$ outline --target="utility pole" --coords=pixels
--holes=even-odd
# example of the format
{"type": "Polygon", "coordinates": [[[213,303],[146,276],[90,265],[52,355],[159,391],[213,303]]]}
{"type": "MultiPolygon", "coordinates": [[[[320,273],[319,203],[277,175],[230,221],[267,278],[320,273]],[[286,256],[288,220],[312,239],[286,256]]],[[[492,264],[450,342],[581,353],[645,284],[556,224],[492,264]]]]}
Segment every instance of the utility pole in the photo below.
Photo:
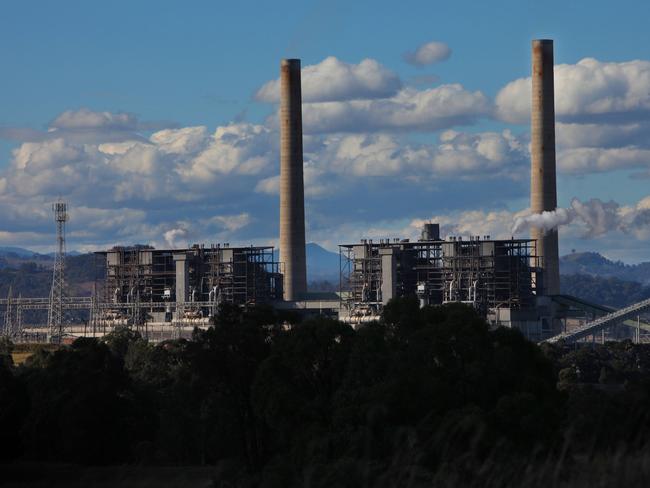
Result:
{"type": "Polygon", "coordinates": [[[66,252],[65,233],[65,224],[68,220],[67,205],[64,201],[60,201],[52,204],[57,230],[57,248],[55,254],[52,285],[50,293],[48,320],[49,341],[55,343],[60,343],[64,333],[64,313],[63,300],[65,284],[65,256],[66,252]]]}

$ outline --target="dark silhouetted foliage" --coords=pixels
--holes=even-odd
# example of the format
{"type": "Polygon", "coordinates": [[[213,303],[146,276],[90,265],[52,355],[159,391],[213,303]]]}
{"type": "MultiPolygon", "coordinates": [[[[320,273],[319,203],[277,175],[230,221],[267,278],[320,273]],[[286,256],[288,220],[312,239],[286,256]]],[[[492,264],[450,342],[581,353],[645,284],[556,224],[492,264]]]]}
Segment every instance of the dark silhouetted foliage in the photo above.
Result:
{"type": "Polygon", "coordinates": [[[583,466],[597,466],[610,456],[630,456],[638,462],[649,452],[650,424],[650,346],[623,343],[581,347],[546,345],[540,348],[510,328],[491,330],[472,308],[459,304],[419,308],[417,299],[405,298],[388,303],[381,319],[356,330],[341,322],[318,317],[298,323],[296,318],[262,306],[247,311],[223,305],[213,327],[195,331],[191,340],[173,340],[152,346],[130,329],[119,329],[101,340],[79,338],[73,345],[55,350],[38,349],[21,367],[10,363],[11,343],[0,343],[0,447],[3,458],[81,464],[216,465],[215,486],[301,487],[360,486],[547,486],[560,480],[575,480],[583,466]]]}

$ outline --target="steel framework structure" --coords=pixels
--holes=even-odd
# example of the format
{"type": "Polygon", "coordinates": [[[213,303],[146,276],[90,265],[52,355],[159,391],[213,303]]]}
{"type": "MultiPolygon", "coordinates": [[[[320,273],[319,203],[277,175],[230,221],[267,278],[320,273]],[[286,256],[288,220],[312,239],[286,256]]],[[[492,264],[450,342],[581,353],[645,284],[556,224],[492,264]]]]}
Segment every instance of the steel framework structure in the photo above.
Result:
{"type": "Polygon", "coordinates": [[[546,339],[540,342],[546,342],[553,343],[563,341],[570,343],[577,342],[590,337],[594,340],[597,333],[601,333],[603,342],[604,342],[605,332],[609,329],[622,324],[635,328],[634,335],[634,341],[638,343],[641,339],[641,330],[648,330],[648,325],[641,321],[641,316],[650,310],[650,299],[646,299],[641,301],[617,310],[613,310],[606,314],[587,322],[572,330],[567,330],[555,336],[546,339]]]}
{"type": "MultiPolygon", "coordinates": [[[[75,324],[66,324],[65,334],[58,339],[62,341],[67,335],[96,337],[104,335],[120,327],[129,327],[142,333],[143,337],[149,337],[148,331],[153,327],[160,331],[167,331],[166,338],[178,338],[183,328],[191,330],[195,327],[204,328],[210,325],[208,317],[191,316],[187,311],[206,311],[215,309],[215,303],[210,301],[190,302],[169,302],[154,304],[143,302],[104,302],[96,300],[95,297],[66,297],[62,297],[61,304],[63,311],[88,311],[89,320],[75,324]],[[155,324],[151,319],[151,312],[164,312],[167,308],[176,311],[177,317],[169,322],[155,324]],[[180,316],[184,311],[185,317],[180,316]]],[[[4,308],[4,323],[0,324],[0,335],[9,337],[19,342],[23,341],[31,336],[49,337],[49,326],[45,324],[26,324],[22,317],[25,312],[34,311],[50,311],[50,298],[8,298],[0,299],[0,308],[4,308]]]]}
{"type": "Polygon", "coordinates": [[[57,232],[57,244],[55,255],[53,270],[53,277],[49,300],[48,320],[49,338],[50,342],[59,342],[64,334],[64,313],[63,300],[65,292],[65,257],[66,253],[65,230],[65,225],[68,219],[67,206],[65,202],[59,201],[52,205],[57,232]]]}
{"type": "Polygon", "coordinates": [[[370,240],[363,240],[358,244],[340,244],[340,283],[343,306],[348,309],[359,307],[373,307],[377,309],[386,301],[381,292],[385,289],[386,274],[381,256],[391,254],[395,256],[395,269],[388,274],[394,282],[394,296],[418,295],[425,304],[439,304],[458,301],[471,303],[484,312],[491,308],[507,307],[513,309],[521,309],[534,306],[540,274],[540,264],[536,252],[536,241],[528,239],[493,240],[474,237],[468,240],[453,238],[449,240],[423,240],[411,242],[397,239],[383,239],[374,243],[370,240]]]}
{"type": "Polygon", "coordinates": [[[279,264],[274,257],[274,248],[270,246],[230,247],[226,245],[214,245],[210,247],[196,246],[186,249],[163,250],[146,247],[116,247],[111,250],[95,253],[106,262],[106,278],[96,284],[103,302],[139,302],[153,304],[171,300],[176,290],[177,273],[174,258],[180,256],[187,260],[187,300],[177,297],[177,301],[191,302],[210,301],[213,294],[223,302],[247,305],[279,299],[282,292],[282,279],[279,269],[279,264]]]}

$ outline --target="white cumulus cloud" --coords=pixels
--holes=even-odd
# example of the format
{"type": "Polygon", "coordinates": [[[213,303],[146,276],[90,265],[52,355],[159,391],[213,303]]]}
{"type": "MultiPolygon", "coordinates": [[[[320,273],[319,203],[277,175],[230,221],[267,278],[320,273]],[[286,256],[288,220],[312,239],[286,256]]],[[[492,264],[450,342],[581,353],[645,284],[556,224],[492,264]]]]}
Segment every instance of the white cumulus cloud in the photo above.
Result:
{"type": "Polygon", "coordinates": [[[183,180],[204,183],[212,182],[221,175],[234,174],[251,175],[260,174],[269,166],[273,158],[272,151],[274,146],[269,129],[263,126],[244,123],[219,126],[213,135],[203,141],[203,148],[188,162],[179,166],[177,170],[183,180]]]}
{"type": "Polygon", "coordinates": [[[216,225],[228,231],[236,231],[248,225],[252,221],[251,217],[247,212],[234,215],[220,215],[212,217],[203,221],[203,225],[216,225]]]}
{"type": "MultiPolygon", "coordinates": [[[[561,64],[555,66],[555,106],[557,120],[567,122],[583,122],[632,121],[646,119],[650,113],[650,61],[636,60],[625,62],[603,62],[593,58],[584,58],[576,64],[561,64]]],[[[513,80],[500,90],[496,98],[497,113],[500,119],[507,122],[524,124],[530,121],[531,88],[531,77],[513,80]]]]}
{"type": "Polygon", "coordinates": [[[625,147],[604,148],[600,147],[583,147],[563,149],[558,152],[557,160],[559,169],[564,173],[585,174],[625,169],[637,168],[650,170],[650,149],[629,146],[625,147]]]}
{"type": "Polygon", "coordinates": [[[420,45],[415,51],[406,53],[403,58],[411,64],[418,66],[423,66],[433,64],[437,62],[443,61],[449,58],[451,54],[451,50],[447,44],[436,41],[432,41],[420,45]]]}
{"type": "Polygon", "coordinates": [[[64,112],[58,116],[50,123],[50,127],[54,129],[111,129],[134,130],[137,128],[137,119],[133,114],[125,113],[97,112],[86,108],[82,108],[78,110],[70,110],[64,112]]]}
{"type": "Polygon", "coordinates": [[[305,133],[359,132],[368,132],[384,130],[405,131],[413,130],[426,131],[433,131],[450,128],[459,125],[467,125],[475,123],[479,118],[490,115],[492,111],[492,102],[480,91],[468,91],[459,84],[448,84],[420,91],[412,88],[404,88],[391,98],[371,100],[355,100],[336,102],[312,103],[305,104],[303,108],[303,123],[305,133]]]}
{"type": "Polygon", "coordinates": [[[501,133],[491,132],[471,134],[452,131],[446,131],[442,133],[438,144],[417,144],[389,134],[359,134],[339,136],[331,136],[324,139],[323,146],[310,156],[319,167],[326,168],[330,172],[358,176],[393,176],[409,178],[437,179],[452,178],[474,178],[479,177],[487,179],[498,177],[519,178],[520,169],[526,169],[527,148],[507,130],[501,133]]]}
{"type": "MultiPolygon", "coordinates": [[[[396,74],[373,59],[365,59],[357,64],[343,62],[335,57],[331,56],[316,64],[303,67],[301,73],[302,96],[304,102],[341,101],[341,100],[383,98],[388,97],[396,93],[401,88],[401,81],[396,74]]],[[[280,79],[275,79],[264,84],[257,92],[255,96],[257,100],[272,103],[279,103],[280,79]]]]}
{"type": "Polygon", "coordinates": [[[581,148],[590,147],[605,148],[629,146],[637,146],[647,144],[650,125],[646,122],[633,122],[624,124],[602,123],[556,123],[556,140],[559,147],[566,148],[581,148]]]}

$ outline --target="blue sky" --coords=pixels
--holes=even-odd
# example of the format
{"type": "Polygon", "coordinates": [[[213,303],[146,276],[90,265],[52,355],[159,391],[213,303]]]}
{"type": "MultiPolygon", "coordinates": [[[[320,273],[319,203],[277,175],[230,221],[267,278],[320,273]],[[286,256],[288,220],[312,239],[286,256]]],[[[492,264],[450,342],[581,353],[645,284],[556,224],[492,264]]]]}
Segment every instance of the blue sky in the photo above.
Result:
{"type": "Polygon", "coordinates": [[[414,235],[421,220],[438,219],[448,233],[509,236],[513,224],[527,206],[528,176],[526,97],[512,83],[530,73],[530,40],[541,37],[554,39],[557,70],[559,205],[569,210],[561,228],[562,250],[595,250],[630,263],[650,259],[649,194],[650,36],[647,29],[650,7],[646,2],[567,1],[435,2],[347,2],[337,0],[309,2],[45,2],[3,2],[0,6],[0,107],[0,202],[6,210],[0,218],[0,244],[49,249],[53,233],[48,203],[60,196],[71,202],[70,248],[94,249],[117,243],[149,242],[159,245],[182,245],[193,241],[272,242],[277,238],[277,132],[274,99],[260,95],[259,89],[277,77],[281,57],[301,57],[304,67],[314,66],[313,99],[305,109],[308,238],[329,247],[364,236],[388,237],[414,235]],[[449,57],[409,65],[404,56],[433,41],[450,49],[449,57]],[[348,73],[329,100],[317,99],[330,73],[348,73]],[[384,83],[382,93],[358,82],[368,74],[384,83]]]}

